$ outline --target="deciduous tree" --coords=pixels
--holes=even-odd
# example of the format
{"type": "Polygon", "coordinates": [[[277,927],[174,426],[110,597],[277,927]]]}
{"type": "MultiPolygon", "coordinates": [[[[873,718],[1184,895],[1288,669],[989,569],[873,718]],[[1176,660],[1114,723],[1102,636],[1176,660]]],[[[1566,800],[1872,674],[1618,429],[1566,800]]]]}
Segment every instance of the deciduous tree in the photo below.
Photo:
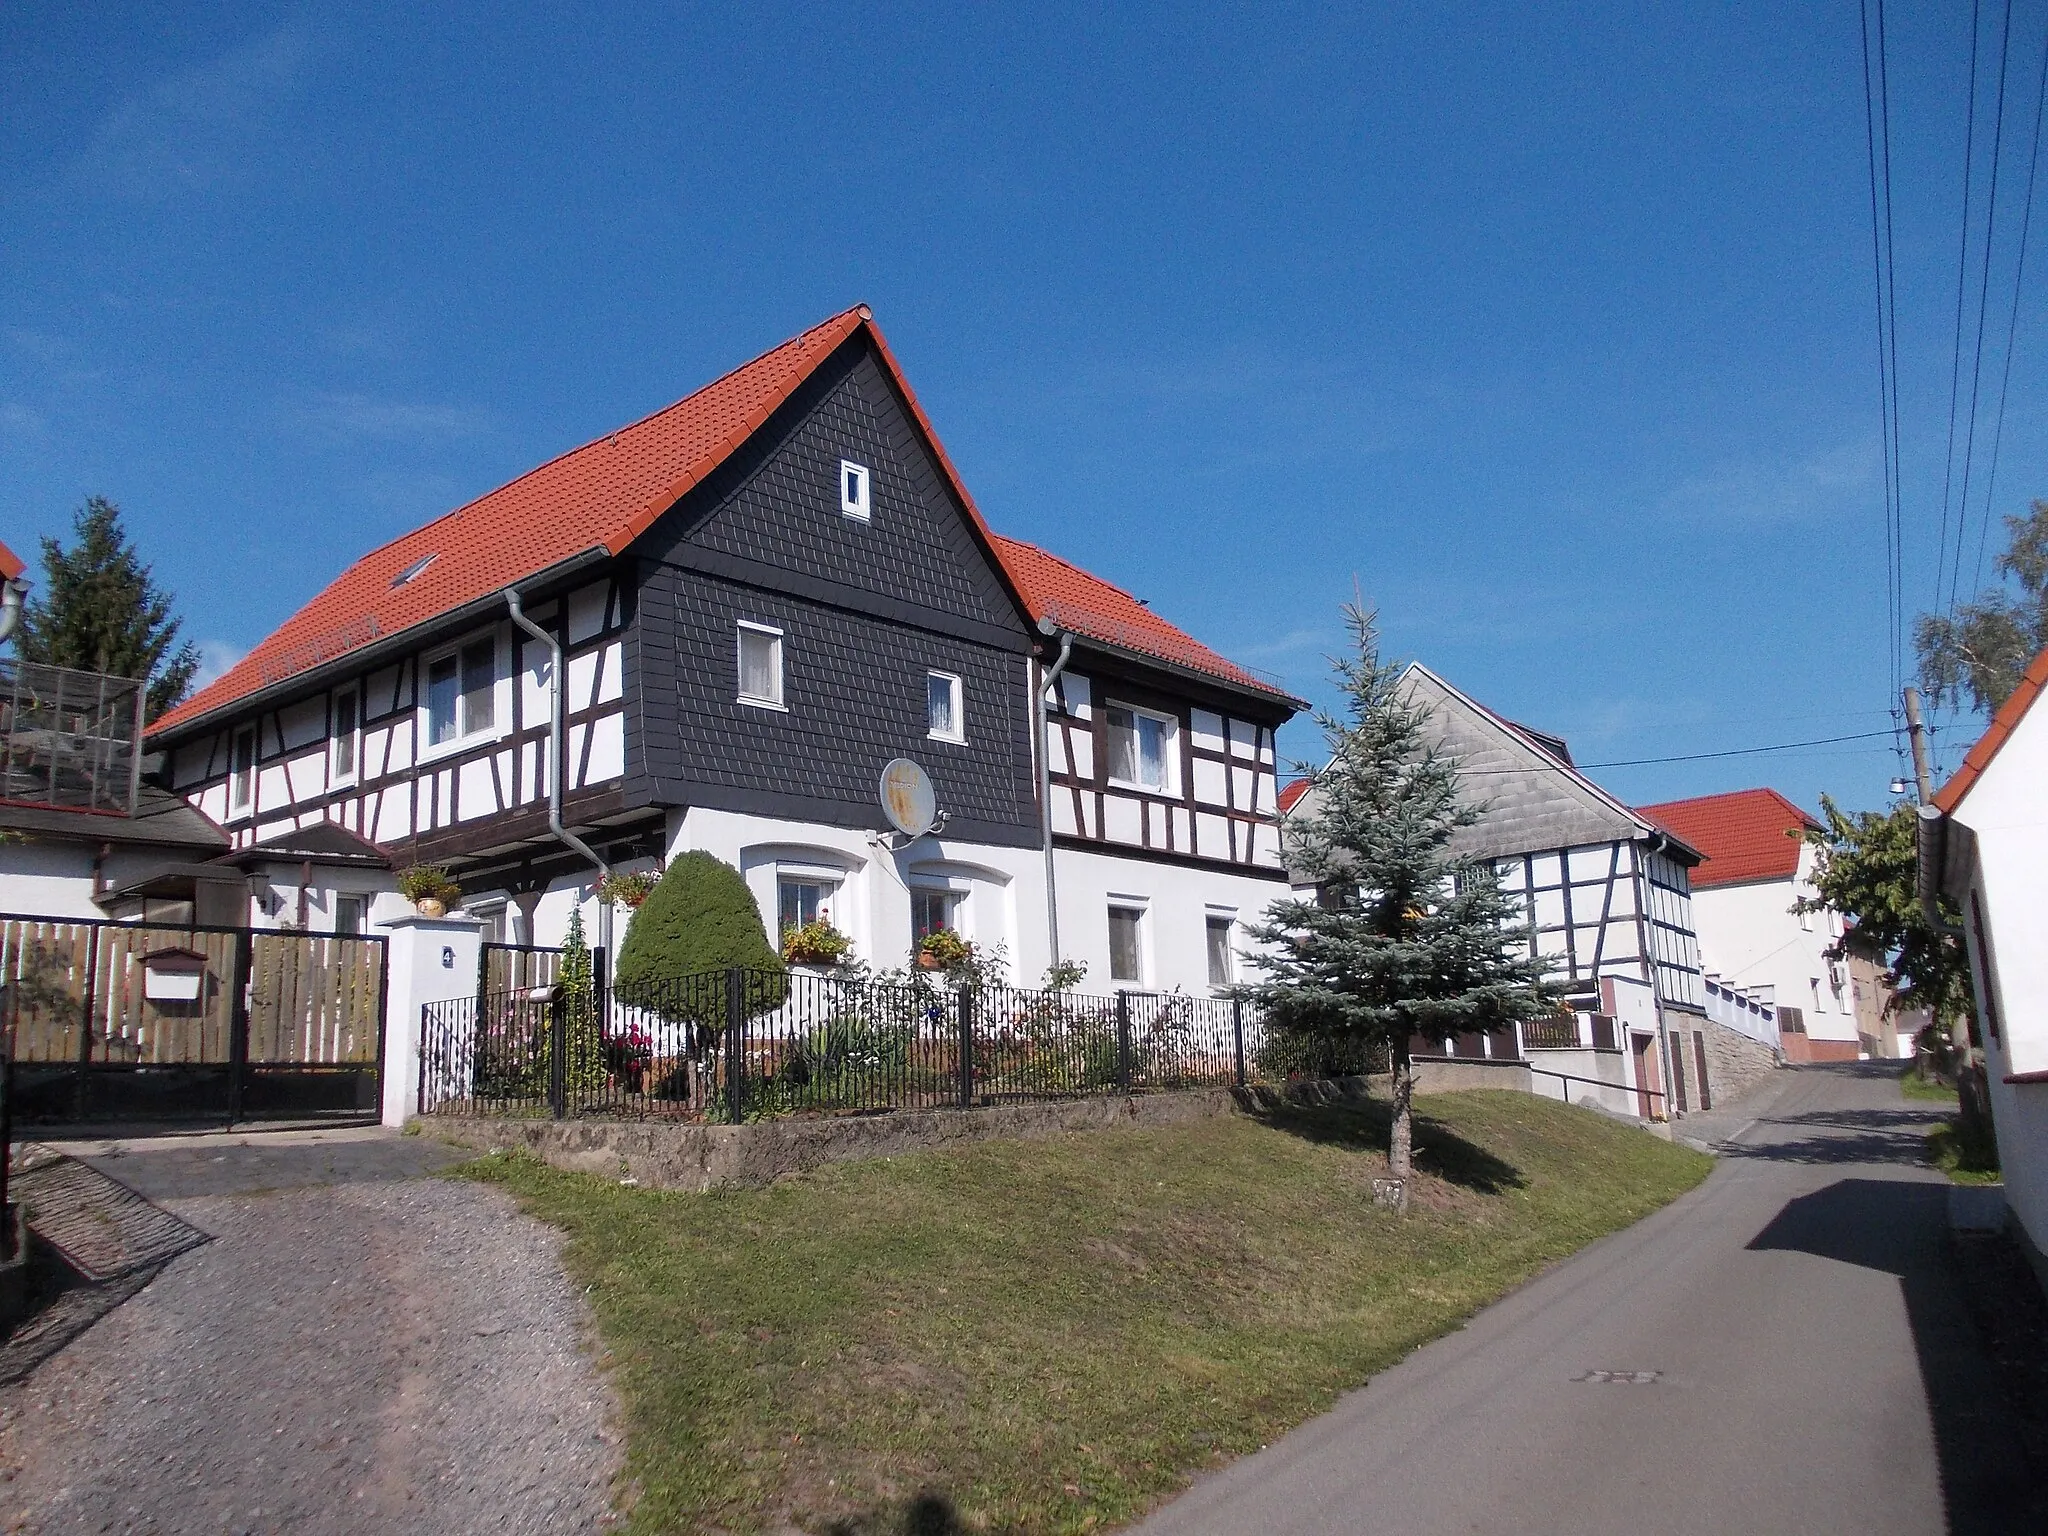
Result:
{"type": "Polygon", "coordinates": [[[1932,929],[1918,905],[1915,806],[1903,801],[1886,811],[1844,812],[1830,797],[1821,796],[1823,827],[1804,834],[1817,851],[1813,879],[1816,895],[1797,903],[1799,911],[1838,911],[1852,924],[1837,950],[1854,950],[1885,966],[1895,993],[1889,1005],[1894,1012],[1926,1009],[1938,1024],[1968,1016],[1973,1007],[1969,966],[1962,941],[1932,929]]]}
{"type": "Polygon", "coordinates": [[[2048,646],[2048,502],[2035,500],[2027,517],[2007,517],[2008,545],[1995,562],[2003,583],[1987,588],[1952,614],[1921,614],[1916,621],[1914,635],[1923,686],[1933,703],[1954,705],[1967,701],[1986,713],[1996,710],[2017,686],[2031,659],[2048,646]]]}

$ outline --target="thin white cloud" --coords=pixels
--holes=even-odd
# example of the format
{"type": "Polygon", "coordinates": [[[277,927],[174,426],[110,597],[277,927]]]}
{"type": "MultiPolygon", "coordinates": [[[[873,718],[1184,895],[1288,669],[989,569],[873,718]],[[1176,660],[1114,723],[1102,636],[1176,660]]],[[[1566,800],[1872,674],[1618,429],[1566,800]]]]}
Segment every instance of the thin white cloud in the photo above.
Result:
{"type": "Polygon", "coordinates": [[[367,394],[335,392],[317,395],[295,412],[302,425],[321,435],[337,438],[436,442],[476,435],[488,429],[491,417],[481,408],[467,405],[382,399],[367,394]]]}
{"type": "Polygon", "coordinates": [[[1750,521],[1802,521],[1829,514],[1874,486],[1880,466],[1875,445],[1858,442],[1812,451],[1791,459],[1731,461],[1683,481],[1667,490],[1656,502],[1656,511],[1665,517],[1750,521]]]}
{"type": "Polygon", "coordinates": [[[1231,656],[1252,661],[1287,657],[1332,644],[1330,631],[1312,628],[1297,628],[1279,636],[1254,643],[1232,646],[1227,651],[1231,656]]]}
{"type": "Polygon", "coordinates": [[[74,177],[95,188],[124,196],[154,200],[227,181],[239,173],[279,103],[299,82],[312,47],[304,29],[290,23],[203,64],[182,70],[116,107],[94,133],[72,168],[74,177]]]}
{"type": "Polygon", "coordinates": [[[195,692],[221,677],[246,655],[247,651],[223,641],[203,639],[195,642],[200,656],[200,666],[191,684],[195,692]]]}

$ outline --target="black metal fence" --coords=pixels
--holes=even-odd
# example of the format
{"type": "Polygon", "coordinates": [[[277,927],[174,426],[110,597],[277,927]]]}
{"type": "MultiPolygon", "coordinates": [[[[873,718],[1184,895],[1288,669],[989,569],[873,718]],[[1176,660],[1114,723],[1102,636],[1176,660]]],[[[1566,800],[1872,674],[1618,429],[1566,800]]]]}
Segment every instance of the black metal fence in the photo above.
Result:
{"type": "Polygon", "coordinates": [[[978,1105],[1246,1084],[1260,1079],[1268,1041],[1257,1004],[1237,999],[1126,991],[1107,996],[1004,988],[952,988],[935,981],[882,982],[773,971],[729,970],[695,975],[658,988],[566,994],[559,988],[514,989],[427,1005],[422,1018],[419,1112],[670,1118],[730,1122],[782,1114],[858,1113],[907,1108],[978,1105]]]}

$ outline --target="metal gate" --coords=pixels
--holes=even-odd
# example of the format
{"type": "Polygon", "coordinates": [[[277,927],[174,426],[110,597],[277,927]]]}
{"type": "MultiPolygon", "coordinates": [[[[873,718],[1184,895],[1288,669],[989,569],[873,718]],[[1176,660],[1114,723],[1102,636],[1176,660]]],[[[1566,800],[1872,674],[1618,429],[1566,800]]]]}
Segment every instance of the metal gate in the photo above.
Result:
{"type": "Polygon", "coordinates": [[[387,978],[386,939],[230,928],[121,923],[0,914],[0,983],[16,1068],[14,1107],[17,1121],[243,1120],[267,1117],[372,1117],[380,1105],[387,978]]]}

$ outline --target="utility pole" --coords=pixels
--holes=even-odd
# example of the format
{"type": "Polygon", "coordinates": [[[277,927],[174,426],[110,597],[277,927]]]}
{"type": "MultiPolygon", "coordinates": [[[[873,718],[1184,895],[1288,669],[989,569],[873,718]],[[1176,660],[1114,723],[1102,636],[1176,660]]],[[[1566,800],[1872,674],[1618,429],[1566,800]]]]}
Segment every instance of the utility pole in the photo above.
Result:
{"type": "Polygon", "coordinates": [[[1915,687],[1908,685],[1903,689],[1903,705],[1908,728],[1919,804],[1924,805],[1931,803],[1933,794],[1925,732],[1921,717],[1919,693],[1915,687]]]}
{"type": "MultiPolygon", "coordinates": [[[[1925,731],[1921,716],[1919,694],[1915,687],[1908,685],[1903,689],[1903,706],[1909,734],[1919,805],[1925,807],[1932,802],[1933,794],[1925,731]]],[[[1951,1038],[1960,1056],[1959,1069],[1965,1072],[1972,1067],[1974,1060],[1970,1019],[1967,1010],[1951,1026],[1951,1038]]],[[[1937,1000],[1932,1011],[1936,1024],[1942,1024],[1940,1004],[1937,1000]]]]}

